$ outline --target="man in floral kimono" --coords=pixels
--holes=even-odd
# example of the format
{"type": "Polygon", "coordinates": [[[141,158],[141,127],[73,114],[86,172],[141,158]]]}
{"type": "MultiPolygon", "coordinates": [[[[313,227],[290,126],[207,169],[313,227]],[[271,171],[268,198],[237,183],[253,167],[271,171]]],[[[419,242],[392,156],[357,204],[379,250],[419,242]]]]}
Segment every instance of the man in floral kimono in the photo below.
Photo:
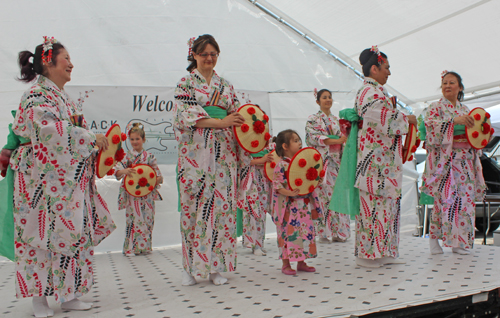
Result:
{"type": "Polygon", "coordinates": [[[398,110],[383,86],[390,74],[387,56],[377,50],[365,49],[360,56],[360,61],[363,66],[363,71],[366,77],[363,85],[358,91],[355,103],[355,109],[363,121],[362,129],[358,133],[358,150],[355,187],[359,189],[360,205],[360,215],[356,215],[356,242],[355,249],[356,263],[361,266],[370,267],[379,267],[385,264],[403,262],[395,259],[399,256],[399,230],[402,175],[402,137],[408,132],[409,123],[417,124],[415,116],[411,115],[407,116],[398,110]]]}

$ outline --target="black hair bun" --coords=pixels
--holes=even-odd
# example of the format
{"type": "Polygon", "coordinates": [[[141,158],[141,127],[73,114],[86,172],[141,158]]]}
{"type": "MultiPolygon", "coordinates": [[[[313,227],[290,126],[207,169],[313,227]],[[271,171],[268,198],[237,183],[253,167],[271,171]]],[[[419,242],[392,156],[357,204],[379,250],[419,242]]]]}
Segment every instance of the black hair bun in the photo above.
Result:
{"type": "Polygon", "coordinates": [[[360,53],[359,59],[361,65],[365,65],[369,60],[375,53],[368,48],[364,50],[360,53]]]}

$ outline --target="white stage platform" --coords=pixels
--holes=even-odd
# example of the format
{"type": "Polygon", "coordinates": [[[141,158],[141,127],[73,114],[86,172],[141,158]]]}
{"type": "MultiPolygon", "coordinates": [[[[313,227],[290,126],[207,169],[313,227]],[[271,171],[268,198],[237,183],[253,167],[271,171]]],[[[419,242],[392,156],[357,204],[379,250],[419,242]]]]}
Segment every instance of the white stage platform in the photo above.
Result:
{"type": "MultiPolygon", "coordinates": [[[[186,287],[181,285],[181,261],[180,247],[157,249],[150,255],[128,258],[119,253],[104,253],[95,255],[96,283],[89,294],[83,297],[84,301],[94,302],[95,307],[85,312],[63,312],[54,302],[53,297],[49,297],[49,303],[55,310],[55,317],[253,317],[344,317],[386,311],[478,294],[477,301],[485,297],[483,293],[500,287],[500,251],[498,247],[475,245],[471,255],[463,256],[451,253],[451,249],[444,248],[445,254],[432,256],[428,253],[428,239],[401,236],[401,259],[405,260],[407,264],[385,266],[378,269],[366,269],[355,265],[353,253],[353,237],[346,243],[324,244],[318,245],[319,257],[307,262],[316,267],[317,273],[300,272],[295,276],[287,276],[281,273],[275,238],[268,238],[265,244],[268,251],[267,256],[255,256],[239,244],[237,272],[224,274],[230,281],[224,286],[215,286],[207,280],[198,279],[198,285],[186,287]]],[[[14,267],[13,262],[0,262],[0,316],[5,317],[31,317],[31,299],[16,299],[14,292],[14,267]]]]}

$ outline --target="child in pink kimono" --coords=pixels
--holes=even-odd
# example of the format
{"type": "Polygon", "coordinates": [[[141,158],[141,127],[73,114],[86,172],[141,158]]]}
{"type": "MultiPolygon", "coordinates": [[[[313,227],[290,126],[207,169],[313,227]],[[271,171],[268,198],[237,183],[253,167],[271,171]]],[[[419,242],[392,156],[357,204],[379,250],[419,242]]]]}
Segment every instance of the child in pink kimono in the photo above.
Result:
{"type": "Polygon", "coordinates": [[[299,196],[299,190],[290,190],[286,176],[286,172],[290,163],[291,159],[302,147],[302,143],[300,138],[296,132],[292,130],[286,130],[279,133],[276,139],[276,152],[282,159],[275,167],[275,175],[273,183],[274,194],[273,195],[273,220],[277,227],[278,243],[281,258],[283,263],[282,272],[287,275],[295,275],[296,271],[292,269],[290,262],[298,262],[297,267],[297,271],[315,272],[315,268],[306,264],[304,259],[313,258],[317,256],[313,215],[317,216],[322,210],[316,207],[316,203],[318,198],[314,190],[311,194],[299,196]]]}

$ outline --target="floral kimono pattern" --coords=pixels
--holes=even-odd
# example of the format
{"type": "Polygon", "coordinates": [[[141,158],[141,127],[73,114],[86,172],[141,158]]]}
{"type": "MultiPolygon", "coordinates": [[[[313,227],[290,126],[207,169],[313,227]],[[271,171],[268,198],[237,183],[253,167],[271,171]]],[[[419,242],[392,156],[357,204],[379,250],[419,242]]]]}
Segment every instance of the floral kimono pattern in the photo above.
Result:
{"type": "Polygon", "coordinates": [[[363,85],[358,91],[355,103],[355,109],[358,115],[363,118],[362,128],[358,133],[358,149],[355,187],[360,189],[360,215],[356,216],[356,236],[355,255],[360,258],[371,259],[386,257],[398,257],[401,188],[402,182],[402,138],[408,131],[408,121],[406,116],[396,109],[383,86],[371,78],[367,77],[363,85]]]}
{"type": "MultiPolygon", "coordinates": [[[[138,198],[131,195],[126,191],[123,183],[119,190],[118,203],[118,210],[126,209],[126,220],[125,237],[123,249],[123,254],[138,254],[152,251],[152,233],[154,225],[155,207],[155,201],[162,200],[161,196],[156,188],[146,196],[138,198]]],[[[130,167],[134,164],[146,164],[152,167],[159,178],[162,174],[158,168],[157,161],[153,154],[143,150],[140,154],[133,149],[128,151],[124,159],[117,164],[116,171],[130,167]]]]}
{"type": "Polygon", "coordinates": [[[270,213],[271,201],[272,196],[271,193],[272,186],[270,182],[265,176],[264,169],[264,165],[251,165],[250,163],[253,158],[245,151],[240,157],[239,180],[240,180],[239,191],[238,207],[243,210],[243,238],[244,246],[248,242],[252,249],[258,248],[262,249],[264,244],[265,234],[266,213],[270,213]]]}
{"type": "Polygon", "coordinates": [[[318,150],[322,156],[323,162],[326,172],[323,183],[318,186],[318,194],[324,217],[317,220],[315,224],[317,232],[320,237],[332,236],[332,238],[339,238],[346,241],[350,236],[350,219],[349,215],[338,213],[329,209],[330,202],[332,197],[336,179],[339,171],[342,153],[342,145],[333,145],[329,146],[324,144],[324,140],[328,138],[328,135],[333,135],[342,136],[338,122],[338,118],[332,114],[328,116],[320,110],[318,113],[309,116],[305,129],[306,133],[306,144],[318,150]]]}
{"type": "Polygon", "coordinates": [[[87,125],[84,119],[81,127],[73,125],[70,118],[74,115],[81,115],[81,109],[75,105],[64,90],[60,90],[53,82],[43,76],[39,76],[38,80],[23,96],[13,124],[13,131],[18,135],[31,140],[31,144],[22,145],[12,153],[11,167],[14,171],[14,208],[16,267],[16,297],[48,296],[54,295],[57,302],[65,302],[81,296],[89,291],[94,282],[92,263],[93,247],[110,234],[116,227],[112,220],[105,202],[96,191],[95,180],[96,153],[93,149],[95,142],[95,135],[86,129],[87,125]]]}
{"type": "Polygon", "coordinates": [[[290,162],[290,158],[284,158],[275,166],[275,177],[273,181],[273,186],[274,190],[273,197],[273,203],[274,211],[273,220],[277,228],[277,241],[280,255],[280,259],[287,259],[291,262],[302,261],[308,258],[315,258],[317,255],[317,251],[315,239],[315,231],[313,219],[313,209],[321,216],[321,206],[318,204],[319,200],[315,189],[310,195],[290,197],[279,194],[276,190],[283,189],[289,189],[287,180],[285,175],[290,162]]]}
{"type": "Polygon", "coordinates": [[[470,113],[468,107],[457,101],[455,107],[444,97],[437,102],[432,103],[428,108],[425,114],[424,119],[427,135],[426,146],[428,154],[423,179],[425,184],[420,190],[434,197],[434,206],[430,220],[430,239],[442,239],[444,246],[468,249],[473,247],[475,232],[475,202],[483,199],[486,188],[482,172],[482,166],[480,160],[479,152],[468,145],[462,146],[453,143],[454,118],[470,113]]]}
{"type": "Polygon", "coordinates": [[[178,82],[175,92],[175,105],[176,117],[174,123],[174,130],[178,146],[178,176],[180,193],[181,213],[180,223],[182,242],[183,264],[185,270],[192,275],[206,278],[210,272],[234,271],[236,267],[236,250],[237,168],[237,145],[232,128],[218,129],[193,127],[198,120],[210,117],[203,107],[209,106],[214,93],[219,95],[218,105],[226,110],[228,114],[235,112],[240,105],[232,85],[214,72],[209,87],[203,76],[196,69],[178,82]]]}

